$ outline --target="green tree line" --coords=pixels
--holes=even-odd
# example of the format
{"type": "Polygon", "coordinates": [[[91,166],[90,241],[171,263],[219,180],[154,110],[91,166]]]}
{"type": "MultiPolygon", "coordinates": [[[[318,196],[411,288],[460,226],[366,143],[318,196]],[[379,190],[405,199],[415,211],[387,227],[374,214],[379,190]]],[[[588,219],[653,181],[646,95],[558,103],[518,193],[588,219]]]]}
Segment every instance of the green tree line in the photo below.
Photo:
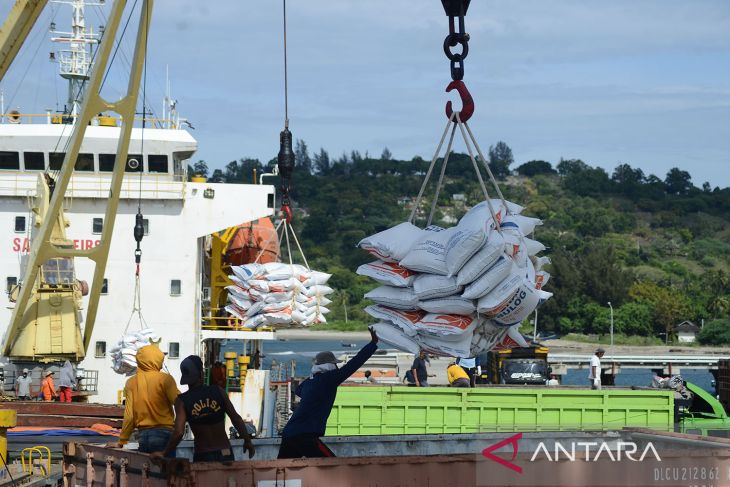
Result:
{"type": "MultiPolygon", "coordinates": [[[[674,166],[662,178],[625,163],[618,164],[611,173],[578,159],[562,159],[555,164],[537,159],[516,165],[509,145],[500,141],[488,149],[488,162],[507,199],[525,206],[524,214],[541,218],[545,224],[537,228],[535,238],[545,244],[552,263],[547,269],[553,276],[547,289],[555,294],[539,311],[539,329],[544,332],[606,334],[610,326],[610,301],[614,311],[614,332],[672,341],[676,325],[685,320],[706,324],[699,336],[706,343],[730,343],[730,188],[712,187],[707,181],[697,188],[688,172],[674,166]]],[[[430,162],[417,156],[409,160],[396,160],[386,147],[378,158],[355,151],[333,158],[324,148],[312,153],[303,140],[296,143],[296,164],[293,192],[296,228],[311,267],[333,273],[332,284],[337,290],[330,317],[366,322],[364,294],[375,286],[371,280],[355,275],[356,267],[373,259],[355,247],[359,240],[407,219],[430,162]]],[[[469,156],[457,153],[450,156],[444,182],[438,197],[434,223],[449,226],[484,197],[469,156]]],[[[211,172],[203,160],[188,168],[190,174],[198,173],[215,182],[251,183],[254,173],[270,172],[276,159],[263,163],[257,159],[243,158],[211,172]]],[[[432,182],[417,214],[417,224],[424,225],[435,193],[432,182]]],[[[480,167],[484,180],[487,172],[480,167]]]]}

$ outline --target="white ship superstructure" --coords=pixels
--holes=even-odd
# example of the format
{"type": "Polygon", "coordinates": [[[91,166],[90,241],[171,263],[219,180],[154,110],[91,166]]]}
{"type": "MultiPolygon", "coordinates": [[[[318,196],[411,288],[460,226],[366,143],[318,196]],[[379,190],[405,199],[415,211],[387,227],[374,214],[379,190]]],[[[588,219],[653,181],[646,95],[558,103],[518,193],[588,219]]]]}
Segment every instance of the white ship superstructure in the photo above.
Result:
{"type": "MultiPolygon", "coordinates": [[[[150,121],[147,128],[133,128],[125,177],[105,277],[105,284],[90,346],[80,367],[99,371],[99,394],[91,400],[117,404],[126,377],[113,373],[109,352],[122,335],[129,321],[129,332],[141,328],[136,317],[131,318],[135,286],[134,237],[135,216],[140,204],[145,220],[140,279],[142,312],[146,322],[162,337],[161,347],[168,355],[168,370],[179,379],[179,360],[190,354],[199,352],[203,262],[205,237],[214,232],[273,214],[274,190],[270,185],[219,184],[187,181],[187,163],[197,149],[197,142],[181,125],[173,106],[169,103],[165,110],[169,120],[150,121]]],[[[21,281],[34,223],[31,207],[39,173],[52,174],[61,167],[77,107],[73,99],[64,113],[40,117],[11,112],[0,125],[0,279],[9,288],[21,281]]],[[[66,233],[78,248],[90,248],[97,244],[101,232],[120,130],[114,118],[100,114],[87,129],[65,199],[66,216],[70,224],[66,233]]],[[[70,78],[69,94],[78,90],[78,81],[91,66],[78,56],[93,43],[83,27],[83,0],[70,0],[74,13],[74,41],[69,41],[72,53],[61,57],[61,73],[75,69],[78,75],[70,78]]],[[[76,278],[90,281],[95,264],[87,259],[75,259],[76,278]]],[[[0,337],[4,335],[12,314],[12,303],[6,300],[0,312],[0,337]]]]}

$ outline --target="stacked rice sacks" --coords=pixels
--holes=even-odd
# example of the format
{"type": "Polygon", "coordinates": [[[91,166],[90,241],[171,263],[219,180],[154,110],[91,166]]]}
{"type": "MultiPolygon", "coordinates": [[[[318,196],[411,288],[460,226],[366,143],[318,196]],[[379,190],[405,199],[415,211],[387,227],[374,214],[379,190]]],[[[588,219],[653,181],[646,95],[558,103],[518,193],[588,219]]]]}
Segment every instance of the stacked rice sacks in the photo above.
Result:
{"type": "Polygon", "coordinates": [[[136,354],[139,349],[145,346],[159,343],[161,339],[151,328],[146,328],[136,332],[125,334],[110,351],[110,355],[112,359],[112,368],[116,373],[126,375],[132,375],[137,369],[136,354]]]}
{"type": "Polygon", "coordinates": [[[242,328],[255,329],[260,326],[281,325],[300,325],[307,326],[326,322],[325,315],[331,311],[326,307],[332,302],[326,296],[335,291],[326,285],[332,274],[309,270],[305,266],[279,263],[269,263],[263,264],[254,263],[231,267],[233,274],[229,276],[234,284],[226,287],[228,294],[228,302],[225,310],[230,314],[240,319],[242,328]]]}
{"type": "Polygon", "coordinates": [[[547,257],[537,257],[545,248],[541,243],[527,238],[542,221],[521,215],[523,207],[507,201],[493,199],[482,202],[469,210],[455,227],[445,228],[432,226],[422,230],[410,223],[406,222],[364,239],[358,245],[379,260],[358,267],[357,273],[374,279],[382,285],[364,296],[376,303],[364,311],[380,321],[375,326],[380,338],[398,349],[415,353],[422,348],[433,354],[456,357],[471,357],[488,350],[528,345],[517,330],[521,322],[553,294],[542,290],[550,276],[542,267],[550,262],[547,257]]]}

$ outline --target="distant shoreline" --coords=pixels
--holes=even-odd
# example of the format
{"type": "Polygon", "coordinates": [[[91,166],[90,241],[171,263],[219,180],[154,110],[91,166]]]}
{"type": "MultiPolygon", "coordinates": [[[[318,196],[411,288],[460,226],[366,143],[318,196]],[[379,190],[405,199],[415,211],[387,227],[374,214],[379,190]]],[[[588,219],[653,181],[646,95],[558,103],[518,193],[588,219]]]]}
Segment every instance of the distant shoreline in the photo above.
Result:
{"type": "MultiPolygon", "coordinates": [[[[584,353],[591,354],[599,346],[605,348],[608,354],[630,354],[634,353],[651,354],[674,354],[687,355],[699,353],[725,355],[730,356],[730,347],[711,347],[689,346],[681,344],[662,346],[640,346],[618,345],[612,347],[604,345],[556,339],[541,342],[555,353],[584,353]]],[[[370,334],[366,331],[350,331],[344,332],[333,330],[318,330],[310,328],[305,329],[297,328],[281,329],[276,331],[276,338],[280,340],[305,340],[362,341],[369,340],[370,334]]]]}

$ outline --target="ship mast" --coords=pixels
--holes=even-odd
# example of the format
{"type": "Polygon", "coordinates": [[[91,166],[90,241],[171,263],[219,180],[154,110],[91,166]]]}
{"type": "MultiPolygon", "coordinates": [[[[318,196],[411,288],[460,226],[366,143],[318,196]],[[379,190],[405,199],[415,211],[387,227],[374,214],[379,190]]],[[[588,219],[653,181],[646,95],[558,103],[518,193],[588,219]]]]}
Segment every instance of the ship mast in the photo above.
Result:
{"type": "Polygon", "coordinates": [[[92,50],[95,45],[99,44],[104,27],[100,27],[100,34],[95,34],[92,28],[86,28],[85,17],[85,6],[104,6],[103,0],[97,2],[85,0],[52,0],[53,3],[66,4],[72,6],[72,32],[56,32],[55,23],[51,23],[51,32],[55,34],[51,41],[64,44],[69,47],[59,51],[57,59],[59,64],[60,76],[68,80],[68,99],[63,113],[74,117],[80,112],[81,104],[84,94],[84,86],[90,75],[93,59],[92,50]]]}

